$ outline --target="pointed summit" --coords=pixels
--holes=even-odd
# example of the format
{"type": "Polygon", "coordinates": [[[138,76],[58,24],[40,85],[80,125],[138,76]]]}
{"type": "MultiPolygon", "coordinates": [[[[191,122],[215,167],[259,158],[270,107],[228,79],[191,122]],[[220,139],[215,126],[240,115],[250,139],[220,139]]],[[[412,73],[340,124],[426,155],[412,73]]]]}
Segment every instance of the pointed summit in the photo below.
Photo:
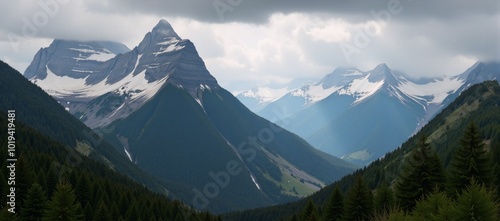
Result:
{"type": "Polygon", "coordinates": [[[152,33],[153,35],[157,36],[161,36],[165,38],[168,37],[172,37],[180,39],[180,38],[174,30],[169,22],[164,19],[161,19],[157,25],[153,28],[152,33]]]}
{"type": "MultiPolygon", "coordinates": [[[[170,23],[163,19],[161,19],[158,23],[152,30],[152,31],[147,33],[144,38],[138,46],[139,54],[143,54],[148,50],[147,48],[151,46],[153,47],[157,47],[158,45],[162,45],[166,48],[168,45],[175,44],[182,40],[182,39],[174,30],[170,23]]],[[[154,49],[154,51],[158,53],[160,49],[156,48],[154,49]]]]}
{"type": "Polygon", "coordinates": [[[388,82],[392,83],[397,82],[397,80],[392,70],[384,63],[377,65],[371,72],[370,70],[370,75],[368,79],[371,82],[378,82],[384,80],[385,80],[386,84],[388,82]]]}
{"type": "Polygon", "coordinates": [[[331,73],[327,75],[319,82],[323,87],[325,89],[333,87],[338,87],[346,84],[357,78],[361,77],[365,75],[365,73],[354,67],[340,67],[338,68],[337,68],[331,73]]]}
{"type": "Polygon", "coordinates": [[[488,62],[480,62],[478,61],[470,68],[466,71],[467,77],[467,82],[470,84],[476,84],[489,80],[500,80],[500,62],[496,61],[488,62]]]}
{"type": "Polygon", "coordinates": [[[390,68],[384,63],[378,65],[371,71],[372,75],[384,75],[391,72],[390,68]]]}

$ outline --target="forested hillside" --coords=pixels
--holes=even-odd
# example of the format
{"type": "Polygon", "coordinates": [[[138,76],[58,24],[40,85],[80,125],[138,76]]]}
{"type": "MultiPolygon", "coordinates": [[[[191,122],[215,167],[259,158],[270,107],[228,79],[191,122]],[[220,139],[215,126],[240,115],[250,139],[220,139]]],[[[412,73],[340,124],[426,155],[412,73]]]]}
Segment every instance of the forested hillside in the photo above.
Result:
{"type": "Polygon", "coordinates": [[[65,146],[73,148],[82,154],[109,167],[116,171],[129,177],[136,182],[143,184],[154,191],[167,195],[170,198],[183,200],[185,202],[192,200],[184,194],[192,190],[176,183],[159,181],[158,179],[141,170],[129,160],[123,153],[116,151],[114,147],[104,140],[96,133],[86,126],[67,111],[55,100],[47,94],[40,88],[26,80],[21,74],[4,62],[0,61],[0,111],[5,113],[9,110],[16,110],[16,121],[24,123],[46,137],[54,140],[65,146]]]}
{"type": "Polygon", "coordinates": [[[402,220],[473,220],[498,220],[499,196],[497,189],[500,183],[500,179],[498,174],[500,157],[500,87],[496,81],[490,81],[474,86],[464,92],[454,101],[416,134],[405,142],[401,147],[374,162],[369,166],[358,171],[325,188],[313,195],[298,202],[274,207],[229,214],[226,220],[402,220]]]}
{"type": "MultiPolygon", "coordinates": [[[[4,203],[0,216],[0,220],[48,220],[52,221],[59,220],[64,221],[75,220],[219,220],[206,213],[198,213],[187,207],[178,201],[169,200],[163,195],[153,193],[148,189],[109,169],[107,165],[96,162],[57,142],[44,136],[20,122],[15,122],[16,154],[16,198],[15,215],[8,211],[4,203]]],[[[9,165],[7,151],[0,151],[0,165],[0,183],[6,184],[9,175],[7,165],[9,165]]],[[[0,145],[5,148],[8,142],[7,121],[6,114],[2,112],[0,116],[0,145]]],[[[10,192],[7,185],[0,185],[0,201],[7,202],[7,196],[10,192]]]]}

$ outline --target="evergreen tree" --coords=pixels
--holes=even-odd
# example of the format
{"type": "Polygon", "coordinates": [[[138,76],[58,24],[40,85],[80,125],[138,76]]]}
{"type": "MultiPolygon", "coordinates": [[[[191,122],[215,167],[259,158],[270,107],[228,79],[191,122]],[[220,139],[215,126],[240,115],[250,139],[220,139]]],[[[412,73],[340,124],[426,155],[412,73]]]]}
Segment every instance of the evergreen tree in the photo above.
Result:
{"type": "Polygon", "coordinates": [[[307,205],[306,206],[302,211],[300,216],[300,220],[307,221],[318,221],[318,213],[317,208],[313,201],[311,200],[309,200],[307,205]]]}
{"type": "MultiPolygon", "coordinates": [[[[7,182],[7,180],[4,174],[5,174],[1,167],[0,169],[0,182],[2,185],[0,185],[0,202],[5,202],[7,201],[3,198],[7,198],[6,195],[8,195],[9,189],[8,185],[3,185],[6,184],[7,182]]],[[[0,163],[0,166],[6,167],[2,165],[2,163],[0,163]]],[[[0,159],[2,159],[1,157],[0,159]]]]}
{"type": "Polygon", "coordinates": [[[495,185],[496,187],[496,191],[495,191],[497,195],[497,200],[500,200],[500,188],[499,190],[500,184],[500,163],[497,163],[496,169],[496,173],[495,175],[496,179],[494,187],[495,185]]]}
{"type": "Polygon", "coordinates": [[[89,202],[91,194],[88,176],[87,175],[86,173],[82,173],[79,177],[75,187],[75,193],[77,197],[77,198],[81,205],[86,205],[88,201],[89,202]]]}
{"type": "Polygon", "coordinates": [[[94,212],[93,208],[92,207],[90,202],[87,202],[83,209],[83,212],[85,220],[92,220],[94,212]]]}
{"type": "Polygon", "coordinates": [[[0,221],[18,221],[20,220],[17,214],[12,213],[7,210],[7,208],[2,208],[0,212],[0,221]]]}
{"type": "MultiPolygon", "coordinates": [[[[79,214],[78,217],[79,215],[79,220],[88,220],[84,218],[86,217],[83,215],[85,211],[84,210],[81,205],[81,204],[78,203],[77,210],[77,214],[79,214]]],[[[91,219],[87,219],[89,220],[91,220],[91,219]]]]}
{"type": "Polygon", "coordinates": [[[377,189],[374,201],[375,209],[377,213],[384,213],[389,212],[390,209],[393,208],[395,200],[393,191],[388,187],[385,181],[383,181],[378,189],[377,189]]]}
{"type": "Polygon", "coordinates": [[[130,198],[129,198],[127,193],[124,193],[120,198],[118,204],[119,213],[122,214],[124,214],[129,210],[130,198]]]}
{"type": "Polygon", "coordinates": [[[177,214],[174,219],[174,221],[184,221],[184,219],[180,213],[177,213],[177,214]]]}
{"type": "Polygon", "coordinates": [[[372,215],[373,209],[373,197],[371,192],[361,176],[358,176],[353,186],[350,188],[346,197],[344,208],[343,220],[349,221],[354,220],[358,221],[363,220],[369,220],[372,215]]]}
{"type": "Polygon", "coordinates": [[[414,207],[416,202],[433,191],[434,188],[442,189],[445,178],[440,159],[430,146],[426,143],[427,137],[422,136],[418,139],[416,147],[405,160],[402,170],[396,184],[396,195],[400,202],[401,206],[404,210],[409,211],[414,207]]]}
{"type": "Polygon", "coordinates": [[[54,169],[49,169],[47,173],[45,181],[46,181],[45,187],[46,185],[47,189],[47,192],[48,196],[52,196],[56,188],[56,186],[58,182],[58,177],[55,172],[54,169]]]}
{"type": "Polygon", "coordinates": [[[468,124],[468,125],[460,142],[460,146],[455,153],[450,166],[450,174],[449,187],[448,191],[453,195],[453,193],[459,193],[474,179],[480,184],[488,186],[491,184],[494,178],[493,173],[494,173],[489,152],[485,149],[482,138],[480,137],[478,127],[472,122],[468,124]]]}
{"type": "Polygon", "coordinates": [[[388,221],[415,221],[412,219],[406,214],[403,211],[399,210],[395,210],[388,215],[387,220],[388,221]]]}
{"type": "Polygon", "coordinates": [[[46,208],[47,203],[47,199],[46,194],[38,183],[34,183],[28,190],[26,197],[23,204],[22,203],[21,211],[20,215],[23,220],[28,221],[38,221],[42,220],[42,217],[46,208]]]}
{"type": "Polygon", "coordinates": [[[344,205],[342,193],[341,193],[338,185],[337,185],[332,193],[328,202],[327,203],[323,213],[323,220],[326,221],[336,221],[341,219],[343,213],[343,209],[344,205]]]}
{"type": "Polygon", "coordinates": [[[31,166],[26,158],[25,154],[21,154],[16,163],[16,194],[22,197],[20,198],[23,199],[25,195],[26,197],[27,191],[31,186],[34,181],[35,175],[31,167],[31,166]]]}
{"type": "Polygon", "coordinates": [[[117,204],[114,202],[113,202],[110,208],[111,219],[113,220],[117,220],[120,214],[119,215],[119,210],[117,204]]]}
{"type": "Polygon", "coordinates": [[[98,206],[96,211],[94,215],[93,221],[111,221],[111,214],[107,207],[106,206],[103,201],[101,201],[98,206]]]}
{"type": "Polygon", "coordinates": [[[305,220],[308,221],[319,221],[320,219],[319,220],[319,216],[317,212],[318,211],[314,211],[308,218],[308,219],[305,220]]]}
{"type": "Polygon", "coordinates": [[[444,193],[436,190],[425,198],[427,199],[418,201],[413,212],[414,219],[420,220],[439,221],[451,220],[451,200],[447,197],[445,193],[444,193]]]}
{"type": "Polygon", "coordinates": [[[56,189],[51,199],[45,212],[45,216],[43,218],[44,221],[74,221],[82,219],[82,214],[78,211],[82,209],[80,205],[77,201],[72,186],[65,181],[62,181],[57,184],[56,189]]]}
{"type": "Polygon", "coordinates": [[[452,210],[453,220],[499,220],[499,206],[497,202],[495,202],[492,196],[493,194],[487,190],[484,186],[479,184],[473,179],[471,185],[467,187],[458,197],[457,201],[452,210]]]}
{"type": "MultiPolygon", "coordinates": [[[[68,181],[71,186],[76,188],[76,185],[78,181],[79,176],[77,174],[76,170],[71,170],[67,176],[66,180],[68,181]]],[[[77,195],[76,192],[75,195],[77,195]]]]}
{"type": "Polygon", "coordinates": [[[154,215],[150,217],[149,216],[149,221],[157,221],[156,217],[154,215]]]}
{"type": "Polygon", "coordinates": [[[130,207],[129,207],[127,212],[125,214],[125,218],[128,220],[138,220],[140,218],[139,215],[139,211],[137,203],[135,200],[132,200],[130,207]]]}

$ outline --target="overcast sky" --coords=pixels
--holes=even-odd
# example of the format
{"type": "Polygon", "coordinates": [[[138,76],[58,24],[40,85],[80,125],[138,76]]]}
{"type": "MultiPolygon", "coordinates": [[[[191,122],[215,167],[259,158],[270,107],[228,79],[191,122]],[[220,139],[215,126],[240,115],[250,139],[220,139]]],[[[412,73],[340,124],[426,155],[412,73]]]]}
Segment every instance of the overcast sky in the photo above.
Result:
{"type": "Polygon", "coordinates": [[[297,78],[319,78],[341,66],[354,66],[367,71],[380,63],[386,63],[393,69],[399,70],[414,78],[459,74],[478,61],[500,60],[500,0],[476,1],[465,0],[445,1],[423,0],[419,1],[405,0],[338,1],[326,0],[159,0],[17,0],[2,2],[0,9],[0,58],[23,72],[39,49],[48,46],[54,38],[81,40],[108,40],[121,42],[132,48],[139,44],[145,34],[149,31],[163,18],[170,22],[175,30],[181,37],[192,41],[212,74],[216,77],[221,85],[233,91],[247,88],[253,85],[283,84],[297,78]]]}

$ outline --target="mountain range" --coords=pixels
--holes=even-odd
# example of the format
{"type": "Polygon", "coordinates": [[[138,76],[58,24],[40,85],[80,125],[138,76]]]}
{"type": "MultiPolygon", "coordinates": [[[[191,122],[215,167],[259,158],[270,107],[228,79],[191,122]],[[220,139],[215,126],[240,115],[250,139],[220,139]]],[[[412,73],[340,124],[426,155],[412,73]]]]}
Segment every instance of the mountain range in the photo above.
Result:
{"type": "Polygon", "coordinates": [[[499,62],[477,63],[461,75],[415,81],[381,63],[371,71],[362,71],[356,68],[338,68],[316,83],[280,88],[258,88],[234,96],[219,85],[216,79],[210,74],[192,42],[179,36],[167,21],[161,20],[133,50],[118,42],[54,40],[50,46],[40,49],[25,72],[24,77],[41,88],[62,106],[56,114],[64,117],[59,118],[45,108],[43,113],[53,117],[45,123],[37,118],[34,127],[76,149],[82,154],[87,154],[155,190],[179,199],[199,210],[209,210],[216,213],[273,205],[292,201],[308,195],[352,172],[359,166],[363,166],[384,156],[421,128],[435,115],[471,86],[486,80],[499,79],[499,62]],[[81,132],[87,129],[78,120],[101,134],[105,141],[96,146],[90,145],[81,132]],[[64,127],[58,127],[55,122],[59,122],[64,127]],[[248,105],[256,114],[241,103],[248,105]]]}
{"type": "Polygon", "coordinates": [[[230,93],[221,87],[207,69],[191,41],[179,37],[167,21],[161,20],[144,38],[140,44],[131,50],[119,43],[107,42],[86,42],[55,40],[49,47],[40,49],[24,74],[27,79],[40,87],[55,99],[70,113],[89,127],[102,133],[105,140],[111,144],[120,155],[146,172],[166,183],[172,182],[190,190],[182,192],[186,203],[198,209],[219,212],[252,208],[287,202],[309,194],[353,171],[355,166],[314,148],[301,138],[252,113],[230,93]]]}
{"type": "MultiPolygon", "coordinates": [[[[369,70],[362,70],[356,67],[339,67],[320,79],[298,78],[287,84],[260,85],[248,90],[229,93],[208,70],[193,41],[181,38],[167,20],[161,20],[133,47],[111,41],[82,41],[67,39],[55,39],[35,54],[31,63],[22,74],[0,60],[0,144],[10,150],[0,152],[0,201],[7,202],[0,212],[0,220],[241,220],[338,220],[372,219],[381,220],[410,217],[421,220],[450,216],[452,220],[466,220],[466,216],[489,215],[482,220],[497,220],[500,213],[498,206],[500,178],[500,61],[479,61],[462,73],[454,76],[415,79],[382,63],[369,70]]],[[[35,28],[31,23],[22,27],[22,32],[35,28]]],[[[227,85],[232,87],[247,85],[244,81],[227,85]]],[[[45,29],[44,36],[57,33],[45,29]]],[[[314,29],[310,34],[325,34],[314,29]]]]}
{"type": "Polygon", "coordinates": [[[473,66],[458,76],[416,80],[405,77],[404,73],[392,70],[385,64],[380,64],[372,70],[364,72],[356,68],[339,68],[327,75],[318,83],[306,85],[291,91],[270,103],[256,113],[272,121],[304,138],[316,148],[361,166],[381,157],[386,153],[395,148],[424,125],[463,91],[472,85],[487,80],[499,79],[500,62],[478,62],[473,66]]]}
{"type": "MultiPolygon", "coordinates": [[[[310,196],[296,202],[277,206],[246,211],[229,213],[224,216],[225,220],[245,221],[258,220],[296,220],[306,209],[308,204],[312,202],[316,205],[317,210],[324,214],[330,204],[336,188],[339,188],[344,204],[348,200],[350,192],[358,178],[362,178],[369,191],[374,194],[376,199],[380,191],[384,186],[390,190],[386,197],[395,200],[399,199],[393,193],[398,179],[403,170],[403,165],[409,161],[412,151],[418,148],[418,140],[423,137],[427,138],[426,143],[441,161],[442,168],[449,170],[452,165],[453,158],[463,144],[466,128],[473,122],[478,126],[476,140],[482,143],[483,147],[492,159],[491,168],[496,168],[497,174],[494,181],[493,188],[497,188],[500,183],[500,175],[498,177],[500,153],[500,87],[498,81],[485,81],[485,82],[469,86],[466,90],[462,91],[454,100],[416,133],[402,143],[400,147],[388,153],[382,158],[376,160],[366,167],[357,171],[326,187],[310,196]]],[[[478,195],[473,195],[474,199],[464,201],[468,212],[474,210],[478,204],[474,202],[478,195]]],[[[486,193],[498,198],[498,192],[494,191],[486,193]]],[[[442,202],[434,201],[433,205],[444,206],[442,202]]],[[[422,210],[424,214],[433,213],[427,210],[422,210]]],[[[391,201],[382,201],[388,205],[391,201]]],[[[397,201],[393,201],[394,205],[398,205],[397,201]]],[[[491,206],[492,210],[495,211],[495,206],[491,206]]],[[[483,71],[489,68],[483,66],[483,71]]],[[[426,165],[425,162],[417,165],[426,165]]],[[[339,204],[343,201],[334,201],[339,204]]],[[[376,210],[373,214],[378,215],[376,210]]],[[[376,205],[377,201],[372,199],[376,205]]]]}

